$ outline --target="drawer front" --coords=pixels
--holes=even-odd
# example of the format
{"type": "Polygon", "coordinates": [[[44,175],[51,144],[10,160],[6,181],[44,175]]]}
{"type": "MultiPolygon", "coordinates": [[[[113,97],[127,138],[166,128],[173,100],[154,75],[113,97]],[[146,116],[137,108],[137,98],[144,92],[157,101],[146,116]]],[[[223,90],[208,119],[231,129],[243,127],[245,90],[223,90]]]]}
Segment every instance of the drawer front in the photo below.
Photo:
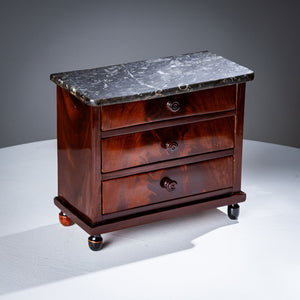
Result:
{"type": "Polygon", "coordinates": [[[102,182],[102,213],[107,214],[143,206],[187,196],[199,194],[224,188],[232,187],[233,177],[233,160],[231,156],[177,167],[136,175],[105,181],[102,182]]]}
{"type": "Polygon", "coordinates": [[[148,131],[107,138],[102,140],[102,172],[104,173],[146,164],[209,152],[233,148],[234,140],[234,116],[205,121],[148,131]]]}
{"type": "Polygon", "coordinates": [[[176,95],[157,99],[120,104],[105,106],[101,107],[101,128],[103,131],[137,125],[151,122],[160,121],[188,116],[224,111],[235,109],[236,86],[234,85],[229,86],[176,95]]]}

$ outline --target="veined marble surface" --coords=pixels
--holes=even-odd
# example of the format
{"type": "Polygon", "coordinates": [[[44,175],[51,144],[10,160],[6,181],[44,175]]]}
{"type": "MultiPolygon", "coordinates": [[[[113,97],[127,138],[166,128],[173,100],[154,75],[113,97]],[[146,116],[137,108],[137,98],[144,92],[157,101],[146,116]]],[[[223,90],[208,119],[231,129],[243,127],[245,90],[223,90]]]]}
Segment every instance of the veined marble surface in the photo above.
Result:
{"type": "Polygon", "coordinates": [[[96,106],[150,99],[209,88],[253,80],[254,76],[254,72],[249,69],[222,57],[207,51],[201,52],[135,62],[105,67],[60,73],[50,75],[50,79],[55,83],[69,92],[87,104],[92,106],[96,106]]]}

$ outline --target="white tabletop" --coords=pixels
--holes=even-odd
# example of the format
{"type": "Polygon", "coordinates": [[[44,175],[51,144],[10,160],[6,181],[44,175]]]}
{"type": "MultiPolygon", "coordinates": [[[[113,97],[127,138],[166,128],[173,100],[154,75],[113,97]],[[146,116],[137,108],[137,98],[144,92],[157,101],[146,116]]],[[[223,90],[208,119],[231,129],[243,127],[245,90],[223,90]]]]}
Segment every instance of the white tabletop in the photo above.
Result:
{"type": "Polygon", "coordinates": [[[243,171],[242,190],[247,193],[247,201],[241,204],[241,210],[238,222],[230,220],[226,214],[226,208],[214,209],[164,221],[109,233],[103,235],[105,246],[101,252],[93,252],[88,248],[87,241],[88,234],[77,226],[63,227],[58,223],[58,210],[52,202],[57,190],[56,167],[56,140],[50,140],[0,149],[0,182],[1,194],[0,227],[0,299],[7,299],[106,299],[138,300],[149,299],[252,299],[300,299],[300,149],[251,141],[244,141],[243,171]]]}

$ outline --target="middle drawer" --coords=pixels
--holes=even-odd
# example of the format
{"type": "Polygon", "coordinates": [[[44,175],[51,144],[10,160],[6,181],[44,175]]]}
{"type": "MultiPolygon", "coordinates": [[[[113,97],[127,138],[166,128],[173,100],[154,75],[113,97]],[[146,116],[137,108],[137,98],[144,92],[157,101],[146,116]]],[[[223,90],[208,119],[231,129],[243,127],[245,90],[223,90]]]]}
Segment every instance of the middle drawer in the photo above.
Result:
{"type": "Polygon", "coordinates": [[[233,148],[234,142],[234,116],[233,116],[204,121],[194,123],[141,132],[102,139],[102,172],[104,173],[157,162],[215,151],[233,148]]]}

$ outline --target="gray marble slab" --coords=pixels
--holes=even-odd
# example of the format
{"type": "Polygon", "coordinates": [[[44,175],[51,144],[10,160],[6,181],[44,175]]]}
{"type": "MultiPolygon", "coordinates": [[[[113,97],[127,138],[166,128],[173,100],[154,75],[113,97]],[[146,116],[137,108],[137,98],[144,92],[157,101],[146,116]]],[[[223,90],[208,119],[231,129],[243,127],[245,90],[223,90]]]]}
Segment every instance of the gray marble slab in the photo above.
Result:
{"type": "Polygon", "coordinates": [[[63,88],[87,104],[92,106],[96,106],[150,99],[209,88],[253,80],[254,76],[254,72],[242,66],[222,57],[207,51],[181,55],[135,62],[111,66],[60,73],[50,75],[50,79],[59,86],[63,88]]]}

